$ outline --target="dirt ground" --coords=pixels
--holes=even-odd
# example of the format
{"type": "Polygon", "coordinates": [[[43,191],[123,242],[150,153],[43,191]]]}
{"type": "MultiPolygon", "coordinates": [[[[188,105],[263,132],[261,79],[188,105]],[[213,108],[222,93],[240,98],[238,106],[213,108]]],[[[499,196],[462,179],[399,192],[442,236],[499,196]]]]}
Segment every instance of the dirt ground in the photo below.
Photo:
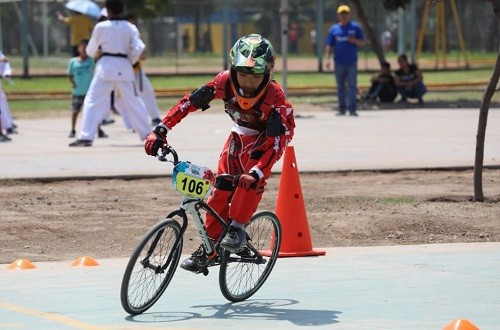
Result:
{"type": "MultiPolygon", "coordinates": [[[[490,170],[483,172],[483,188],[487,200],[482,203],[473,201],[473,171],[406,171],[390,173],[366,172],[301,174],[300,179],[309,228],[313,247],[357,246],[500,241],[500,170],[490,170]]],[[[139,239],[153,224],[179,205],[182,196],[172,189],[168,178],[125,180],[118,179],[81,181],[54,181],[44,182],[0,180],[0,263],[10,263],[19,258],[26,258],[32,261],[71,260],[80,256],[89,255],[95,258],[128,257],[139,239]]],[[[270,180],[260,208],[274,210],[279,187],[279,176],[275,175],[270,180]]],[[[188,253],[200,243],[190,225],[183,253],[188,253]]],[[[287,220],[282,218],[283,227],[287,220]]]]}

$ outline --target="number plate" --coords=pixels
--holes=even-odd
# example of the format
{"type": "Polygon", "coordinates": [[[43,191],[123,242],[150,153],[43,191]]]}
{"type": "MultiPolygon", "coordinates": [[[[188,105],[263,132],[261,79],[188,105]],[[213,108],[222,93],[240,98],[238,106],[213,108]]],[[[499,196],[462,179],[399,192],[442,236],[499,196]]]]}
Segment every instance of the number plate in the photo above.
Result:
{"type": "Polygon", "coordinates": [[[174,188],[185,196],[193,198],[204,198],[208,196],[211,190],[214,180],[214,176],[211,170],[208,168],[195,165],[188,162],[180,162],[173,168],[172,183],[174,188]]]}

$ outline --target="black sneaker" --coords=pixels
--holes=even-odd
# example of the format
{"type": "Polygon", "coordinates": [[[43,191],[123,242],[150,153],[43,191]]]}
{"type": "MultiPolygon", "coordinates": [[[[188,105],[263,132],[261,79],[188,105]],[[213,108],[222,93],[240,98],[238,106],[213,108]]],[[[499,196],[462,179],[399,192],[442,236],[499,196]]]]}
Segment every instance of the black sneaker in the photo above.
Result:
{"type": "Polygon", "coordinates": [[[13,140],[7,136],[8,135],[0,134],[0,142],[9,142],[13,140]]]}
{"type": "Polygon", "coordinates": [[[108,136],[103,130],[99,128],[98,133],[98,138],[108,138],[108,136]]]}
{"type": "Polygon", "coordinates": [[[80,147],[85,146],[83,147],[88,147],[92,146],[92,141],[90,140],[81,140],[79,139],[69,144],[70,147],[80,147]]]}
{"type": "Polygon", "coordinates": [[[152,118],[151,124],[152,126],[156,126],[161,123],[161,122],[160,118],[154,118],[153,120],[152,118]]]}
{"type": "Polygon", "coordinates": [[[68,136],[70,138],[74,138],[76,134],[76,131],[75,130],[71,130],[68,136]]]}
{"type": "Polygon", "coordinates": [[[113,118],[109,117],[105,118],[104,120],[102,120],[101,124],[104,125],[109,125],[115,123],[115,120],[113,118]]]}
{"type": "Polygon", "coordinates": [[[13,127],[11,128],[7,128],[6,131],[7,134],[16,134],[18,133],[16,129],[13,127]]]}
{"type": "Polygon", "coordinates": [[[234,226],[230,226],[226,234],[220,243],[220,246],[232,252],[237,252],[241,250],[246,246],[247,242],[247,235],[244,229],[234,226]]]}
{"type": "Polygon", "coordinates": [[[206,251],[202,243],[199,248],[188,258],[182,261],[180,265],[182,269],[196,273],[202,273],[205,269],[207,267],[215,265],[215,261],[209,259],[207,255],[206,256],[206,251]]]}

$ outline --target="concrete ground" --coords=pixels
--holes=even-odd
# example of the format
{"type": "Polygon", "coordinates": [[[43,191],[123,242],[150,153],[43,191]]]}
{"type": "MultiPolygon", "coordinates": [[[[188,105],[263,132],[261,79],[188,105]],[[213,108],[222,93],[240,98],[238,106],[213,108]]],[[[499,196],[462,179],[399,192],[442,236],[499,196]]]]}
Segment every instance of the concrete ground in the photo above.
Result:
{"type": "MultiPolygon", "coordinates": [[[[101,265],[94,267],[72,267],[69,261],[34,263],[38,268],[31,270],[8,270],[6,265],[0,265],[0,329],[220,329],[232,327],[239,329],[285,329],[311,327],[327,329],[440,329],[456,318],[468,319],[481,329],[498,329],[500,325],[500,243],[343,248],[324,248],[326,255],[317,257],[280,258],[271,276],[261,289],[247,301],[233,304],[224,299],[218,288],[217,268],[206,277],[179,270],[164,295],[151,310],[140,316],[130,317],[122,310],[119,299],[120,284],[127,259],[97,260],[101,265]]],[[[461,167],[473,167],[478,114],[478,109],[450,109],[362,111],[359,118],[336,117],[333,112],[302,112],[297,108],[297,129],[293,144],[299,171],[461,167]]],[[[4,179],[160,175],[169,173],[171,168],[144,154],[141,142],[136,135],[125,130],[121,122],[105,127],[110,139],[96,139],[91,148],[68,148],[69,119],[18,120],[19,134],[12,136],[14,141],[0,144],[0,177],[4,179]]],[[[220,147],[231,124],[224,114],[208,113],[191,115],[169,135],[169,141],[178,151],[182,159],[214,167],[220,147]]],[[[500,111],[494,108],[489,115],[484,162],[490,166],[500,166],[500,111]]]]}
{"type": "MultiPolygon", "coordinates": [[[[295,136],[291,144],[294,148],[299,171],[322,171],[417,168],[472,167],[474,163],[478,115],[478,109],[415,109],[372,111],[360,111],[360,116],[355,118],[347,116],[339,117],[332,111],[302,111],[298,106],[295,110],[297,116],[295,136]]],[[[0,144],[0,178],[43,178],[163,175],[171,172],[171,167],[145,155],[142,144],[137,134],[127,131],[119,117],[114,125],[102,127],[111,136],[106,139],[95,139],[92,147],[69,148],[69,119],[69,113],[68,118],[27,120],[18,120],[19,134],[11,136],[14,141],[0,144]]],[[[232,123],[221,110],[211,109],[206,112],[192,114],[178,125],[168,136],[169,143],[174,146],[183,160],[215,168],[221,147],[228,135],[232,123]]],[[[500,110],[492,109],[489,113],[484,160],[485,165],[500,166],[500,110]]],[[[278,173],[281,169],[281,162],[273,167],[278,173]]]]}
{"type": "Polygon", "coordinates": [[[38,268],[31,270],[7,270],[7,265],[0,265],[0,329],[251,329],[295,329],[302,328],[339,329],[441,329],[454,319],[468,319],[482,330],[497,329],[500,323],[500,243],[478,244],[443,244],[412,246],[343,248],[326,248],[326,256],[279,259],[270,277],[261,289],[247,301],[230,304],[219,291],[217,269],[213,269],[207,277],[192,274],[179,269],[166,291],[154,307],[144,314],[133,317],[127,315],[121,307],[119,298],[120,284],[127,260],[123,259],[97,260],[100,265],[92,267],[73,267],[70,261],[35,263],[38,268]]]}

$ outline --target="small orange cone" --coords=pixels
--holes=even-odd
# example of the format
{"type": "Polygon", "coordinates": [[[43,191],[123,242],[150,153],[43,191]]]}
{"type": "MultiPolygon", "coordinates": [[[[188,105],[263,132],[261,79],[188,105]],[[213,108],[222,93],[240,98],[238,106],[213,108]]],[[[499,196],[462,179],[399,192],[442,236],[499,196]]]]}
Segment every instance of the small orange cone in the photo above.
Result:
{"type": "Polygon", "coordinates": [[[35,265],[28,260],[26,259],[18,259],[8,266],[8,269],[32,269],[37,268],[35,265]]]}
{"type": "Polygon", "coordinates": [[[313,250],[311,240],[303,198],[298,169],[293,146],[286,146],[277,200],[276,214],[280,220],[283,233],[279,257],[289,257],[312,256],[325,255],[326,251],[313,250]]]}
{"type": "Polygon", "coordinates": [[[84,257],[80,257],[74,260],[71,265],[74,266],[84,267],[87,266],[99,266],[99,264],[96,260],[89,256],[82,256],[84,257]]]}
{"type": "Polygon", "coordinates": [[[443,328],[443,330],[479,330],[479,328],[473,324],[473,323],[466,319],[457,319],[455,320],[454,320],[443,328]]]}

